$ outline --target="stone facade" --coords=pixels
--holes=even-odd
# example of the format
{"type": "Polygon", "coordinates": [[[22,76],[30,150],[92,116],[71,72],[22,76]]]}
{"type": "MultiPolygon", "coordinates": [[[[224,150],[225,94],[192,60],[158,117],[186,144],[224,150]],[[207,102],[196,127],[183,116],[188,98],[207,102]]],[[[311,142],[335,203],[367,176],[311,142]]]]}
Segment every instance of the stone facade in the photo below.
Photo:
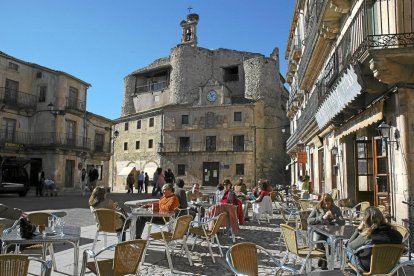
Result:
{"type": "Polygon", "coordinates": [[[412,119],[414,67],[413,34],[413,18],[409,9],[414,4],[412,0],[371,1],[367,0],[307,1],[297,0],[290,30],[287,49],[285,57],[289,62],[287,80],[291,88],[287,109],[287,114],[291,122],[292,133],[287,142],[287,151],[291,158],[292,184],[296,182],[299,175],[309,174],[313,184],[313,190],[317,193],[329,192],[334,189],[338,189],[341,198],[350,198],[358,202],[368,201],[373,205],[382,205],[386,207],[386,215],[393,221],[399,221],[413,215],[407,206],[402,203],[404,196],[413,198],[413,189],[411,184],[413,176],[413,150],[412,119]],[[389,131],[389,137],[381,136],[379,130],[384,125],[389,131]],[[298,156],[305,153],[307,157],[307,161],[299,164],[298,156]]]}
{"type": "Polygon", "coordinates": [[[97,184],[107,185],[110,153],[110,132],[113,122],[106,118],[86,111],[87,91],[89,84],[69,74],[17,59],[0,51],[0,155],[5,156],[27,158],[30,162],[27,168],[31,178],[31,185],[36,185],[38,172],[42,167],[47,177],[53,179],[58,187],[71,189],[79,187],[79,168],[97,165],[102,174],[97,184]]]}
{"type": "MultiPolygon", "coordinates": [[[[124,78],[125,90],[121,117],[115,128],[121,133],[115,142],[115,171],[120,172],[126,165],[134,166],[139,170],[149,171],[150,178],[156,167],[171,168],[175,175],[190,183],[197,182],[206,185],[214,185],[226,178],[235,180],[242,176],[250,183],[254,183],[260,178],[269,178],[274,184],[284,182],[284,168],[288,161],[284,152],[286,136],[282,135],[282,128],[289,123],[284,112],[288,93],[283,86],[283,79],[279,73],[279,60],[277,48],[269,58],[259,54],[226,49],[209,50],[197,46],[196,41],[184,41],[172,49],[169,57],[158,59],[148,66],[137,70],[124,78]],[[149,126],[149,119],[154,117],[154,125],[149,126]],[[153,146],[149,148],[149,140],[152,140],[153,146]],[[126,142],[129,150],[124,150],[126,142]],[[128,123],[128,131],[124,130],[128,123]]],[[[118,175],[116,186],[122,189],[125,178],[118,175]]],[[[194,27],[193,40],[198,36],[194,27]]],[[[181,23],[183,29],[188,25],[181,23]]]]}

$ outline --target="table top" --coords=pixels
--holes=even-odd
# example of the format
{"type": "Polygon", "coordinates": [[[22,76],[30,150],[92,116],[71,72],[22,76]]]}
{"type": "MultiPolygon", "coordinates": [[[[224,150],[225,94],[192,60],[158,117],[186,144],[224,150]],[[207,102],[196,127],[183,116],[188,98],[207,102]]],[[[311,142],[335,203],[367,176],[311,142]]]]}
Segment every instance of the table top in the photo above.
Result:
{"type": "Polygon", "coordinates": [[[201,207],[208,208],[214,205],[215,205],[215,203],[211,203],[207,201],[191,201],[187,203],[191,206],[197,207],[201,207]]]}
{"type": "Polygon", "coordinates": [[[39,233],[40,232],[35,232],[35,236],[31,239],[27,239],[21,238],[17,228],[11,232],[7,234],[2,236],[2,241],[7,244],[8,243],[28,244],[41,243],[45,243],[62,242],[71,241],[75,242],[80,240],[81,232],[81,228],[78,226],[64,226],[63,231],[64,235],[62,236],[56,232],[51,232],[44,236],[39,233]]]}
{"type": "Polygon", "coordinates": [[[124,202],[124,205],[133,208],[139,207],[141,206],[150,203],[158,202],[159,200],[160,199],[152,198],[150,199],[146,199],[136,200],[128,201],[124,202]]]}
{"type": "Polygon", "coordinates": [[[64,217],[68,214],[64,211],[58,210],[54,210],[48,209],[48,210],[32,211],[26,212],[24,213],[30,214],[32,213],[43,212],[51,214],[57,217],[64,217]]]}
{"type": "Polygon", "coordinates": [[[309,273],[305,274],[294,274],[293,276],[330,276],[349,276],[353,274],[348,273],[350,272],[339,270],[327,270],[323,271],[313,271],[309,273]]]}
{"type": "Polygon", "coordinates": [[[348,239],[350,238],[355,231],[356,227],[351,225],[344,225],[340,226],[332,225],[311,225],[310,227],[316,232],[320,233],[327,236],[335,238],[348,239]]]}

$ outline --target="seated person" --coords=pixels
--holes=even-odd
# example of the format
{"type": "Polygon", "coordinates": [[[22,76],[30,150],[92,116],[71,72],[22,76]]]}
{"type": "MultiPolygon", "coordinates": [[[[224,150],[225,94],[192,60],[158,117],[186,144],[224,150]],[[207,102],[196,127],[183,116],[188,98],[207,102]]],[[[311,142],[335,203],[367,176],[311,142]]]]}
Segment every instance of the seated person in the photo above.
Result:
{"type": "Polygon", "coordinates": [[[187,201],[197,201],[198,199],[202,200],[203,196],[204,195],[200,192],[200,188],[198,183],[194,183],[192,189],[186,193],[187,201]]]}
{"type": "Polygon", "coordinates": [[[237,211],[239,222],[242,225],[244,222],[244,215],[242,205],[242,203],[240,199],[238,199],[236,195],[232,189],[232,185],[231,180],[227,179],[223,181],[224,187],[224,193],[220,203],[231,204],[236,205],[238,206],[237,211]]]}
{"type": "Polygon", "coordinates": [[[240,197],[245,198],[245,197],[247,194],[247,187],[245,183],[244,184],[243,179],[241,176],[238,181],[234,186],[234,191],[238,197],[240,197]]]}
{"type": "MultiPolygon", "coordinates": [[[[330,194],[325,193],[322,196],[320,201],[311,212],[309,216],[307,221],[309,225],[344,225],[345,221],[342,215],[340,208],[334,204],[333,200],[330,194]]],[[[327,240],[327,236],[316,233],[314,233],[313,239],[314,241],[327,240]]],[[[327,268],[327,261],[321,258],[318,262],[318,266],[325,271],[327,268]]],[[[321,244],[317,244],[318,249],[324,249],[324,246],[321,244]]]]}
{"type": "MultiPolygon", "coordinates": [[[[112,209],[120,212],[124,214],[126,213],[119,207],[119,206],[117,202],[115,202],[111,199],[107,198],[106,188],[99,186],[97,186],[92,192],[92,193],[89,199],[89,205],[92,211],[93,210],[101,208],[112,209]]],[[[117,231],[122,231],[123,226],[124,224],[124,220],[120,216],[116,221],[116,227],[117,231]]]]}
{"type": "Polygon", "coordinates": [[[347,255],[352,264],[353,264],[366,272],[370,271],[371,257],[371,249],[366,249],[360,252],[357,257],[351,253],[364,245],[385,244],[401,244],[403,237],[397,230],[393,229],[391,225],[387,223],[381,211],[376,207],[372,206],[367,208],[364,212],[363,218],[360,224],[348,242],[346,250],[347,255]]]}
{"type": "Polygon", "coordinates": [[[262,201],[264,196],[270,196],[270,192],[268,187],[270,186],[267,180],[260,180],[258,186],[258,190],[256,194],[258,196],[254,196],[257,198],[254,201],[254,203],[258,203],[262,201]]]}
{"type": "Polygon", "coordinates": [[[224,193],[224,181],[223,183],[219,183],[217,186],[217,188],[215,194],[215,202],[220,202],[222,200],[224,193]]]}
{"type": "MultiPolygon", "coordinates": [[[[183,210],[178,210],[177,216],[186,215],[187,213],[186,209],[188,208],[188,205],[186,193],[184,189],[184,187],[185,183],[183,179],[178,179],[177,182],[174,187],[175,192],[174,192],[177,197],[178,197],[179,201],[179,206],[178,208],[183,210]]],[[[196,215],[197,211],[195,208],[190,209],[189,211],[188,209],[188,214],[192,215],[193,217],[193,219],[196,215]]]]}
{"type": "Polygon", "coordinates": [[[53,194],[57,195],[55,182],[53,181],[51,177],[49,178],[44,180],[44,185],[45,195],[47,196],[49,193],[51,197],[53,194]]]}
{"type": "MultiPolygon", "coordinates": [[[[162,189],[163,195],[159,200],[159,212],[174,212],[178,208],[180,203],[178,197],[174,193],[174,189],[172,184],[168,183],[163,185],[162,189]]],[[[136,239],[140,239],[143,231],[145,227],[146,222],[152,221],[152,222],[160,224],[164,224],[164,219],[160,217],[138,217],[136,225],[136,239]]],[[[148,208],[152,206],[152,204],[148,204],[143,206],[144,208],[148,208]]]]}

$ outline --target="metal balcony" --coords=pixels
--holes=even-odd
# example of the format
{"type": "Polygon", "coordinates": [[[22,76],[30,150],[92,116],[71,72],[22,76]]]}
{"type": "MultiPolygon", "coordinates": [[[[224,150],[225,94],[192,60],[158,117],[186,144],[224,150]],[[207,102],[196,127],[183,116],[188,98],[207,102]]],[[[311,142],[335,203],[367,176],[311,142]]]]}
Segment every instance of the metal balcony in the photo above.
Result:
{"type": "Polygon", "coordinates": [[[85,101],[81,101],[76,98],[68,97],[67,99],[66,97],[66,102],[65,107],[66,109],[73,110],[82,111],[82,112],[86,110],[86,103],[85,101]]]}
{"type": "Polygon", "coordinates": [[[217,142],[216,147],[206,146],[206,142],[192,142],[188,145],[181,145],[178,143],[168,143],[160,144],[158,148],[158,153],[162,154],[169,153],[189,153],[196,152],[200,153],[207,152],[205,153],[234,152],[246,152],[253,151],[253,145],[252,141],[245,140],[243,146],[242,144],[238,145],[233,145],[232,141],[217,142]]]}
{"type": "Polygon", "coordinates": [[[37,104],[37,97],[34,95],[26,93],[6,87],[0,87],[0,103],[5,105],[10,108],[28,108],[35,109],[37,104]]]}
{"type": "Polygon", "coordinates": [[[152,83],[142,86],[137,86],[136,89],[135,93],[149,92],[153,92],[160,91],[169,87],[169,83],[168,81],[164,81],[162,82],[152,83]]]}

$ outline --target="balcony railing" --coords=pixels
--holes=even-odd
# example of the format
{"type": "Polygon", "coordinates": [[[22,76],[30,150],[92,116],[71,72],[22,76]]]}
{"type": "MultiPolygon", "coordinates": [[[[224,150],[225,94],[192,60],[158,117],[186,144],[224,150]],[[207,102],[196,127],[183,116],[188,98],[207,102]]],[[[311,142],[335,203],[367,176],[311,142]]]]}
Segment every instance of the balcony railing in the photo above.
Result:
{"type": "Polygon", "coordinates": [[[253,151],[253,145],[252,141],[245,140],[244,145],[234,146],[232,141],[217,142],[215,149],[211,147],[206,147],[206,142],[190,142],[190,145],[183,146],[178,143],[170,143],[160,144],[158,148],[158,153],[168,153],[191,152],[240,152],[253,151]]]}
{"type": "Polygon", "coordinates": [[[37,97],[34,95],[26,93],[20,91],[5,87],[0,87],[0,103],[5,104],[8,106],[18,108],[31,108],[35,109],[37,104],[37,97]]]}
{"type": "Polygon", "coordinates": [[[65,105],[66,109],[69,109],[81,111],[85,111],[86,109],[86,103],[85,101],[81,101],[76,98],[69,97],[67,98],[66,99],[66,103],[65,105]]]}
{"type": "Polygon", "coordinates": [[[324,11],[324,7],[328,1],[314,1],[307,15],[306,22],[305,37],[304,41],[305,47],[299,66],[297,73],[298,78],[300,82],[302,81],[313,53],[314,48],[317,40],[319,36],[319,26],[322,13],[324,11]]]}
{"type": "Polygon", "coordinates": [[[37,148],[41,147],[52,148],[65,148],[83,150],[98,153],[110,153],[110,143],[103,143],[95,144],[94,140],[85,137],[79,136],[69,136],[65,133],[47,132],[38,133],[20,132],[15,132],[11,135],[5,135],[6,131],[0,129],[0,145],[3,145],[7,143],[20,145],[26,147],[30,147],[37,148]]]}
{"type": "Polygon", "coordinates": [[[160,91],[164,89],[168,88],[169,84],[168,81],[164,81],[162,82],[152,83],[142,86],[137,86],[136,89],[136,93],[156,91],[160,91]]]}

